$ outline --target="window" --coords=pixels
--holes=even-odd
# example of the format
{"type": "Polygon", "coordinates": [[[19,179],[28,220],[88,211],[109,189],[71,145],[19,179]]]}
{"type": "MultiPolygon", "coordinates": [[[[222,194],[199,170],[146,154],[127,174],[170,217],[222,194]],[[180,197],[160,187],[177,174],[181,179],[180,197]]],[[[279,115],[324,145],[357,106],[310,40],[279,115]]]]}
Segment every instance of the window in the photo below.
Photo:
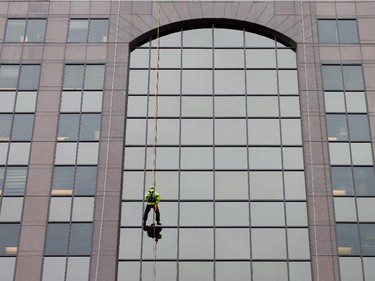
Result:
{"type": "Polygon", "coordinates": [[[7,224],[0,224],[0,256],[9,256],[16,255],[18,250],[19,237],[20,233],[20,225],[15,223],[11,223],[7,224]]]}
{"type": "Polygon", "coordinates": [[[64,90],[75,90],[79,89],[90,90],[102,90],[104,81],[104,65],[66,65],[65,67],[63,87],[64,90]]]}
{"type": "Polygon", "coordinates": [[[39,85],[40,65],[9,65],[3,64],[5,65],[0,65],[0,90],[37,90],[39,85]]]}
{"type": "Polygon", "coordinates": [[[48,225],[46,246],[45,251],[45,255],[48,256],[52,255],[55,256],[88,256],[91,254],[92,234],[92,223],[49,223],[48,225]]]}
{"type": "Polygon", "coordinates": [[[354,19],[318,19],[318,23],[319,39],[320,43],[359,43],[359,38],[358,34],[357,21],[354,19]]]}
{"type": "Polygon", "coordinates": [[[107,42],[108,30],[108,19],[70,19],[69,30],[68,42],[107,42]]]}
{"type": "MultiPolygon", "coordinates": [[[[249,270],[260,264],[258,270],[276,270],[265,277],[263,271],[256,272],[259,280],[288,280],[289,273],[297,280],[298,270],[302,271],[304,276],[311,276],[309,245],[307,225],[307,210],[303,163],[300,100],[298,94],[296,54],[292,48],[281,44],[274,36],[266,37],[241,29],[235,30],[214,27],[186,30],[182,28],[177,32],[161,37],[158,103],[158,138],[156,150],[156,188],[165,200],[160,204],[161,220],[163,224],[162,241],[169,250],[157,257],[158,276],[170,276],[172,267],[175,272],[171,279],[188,280],[192,278],[208,280],[227,280],[230,275],[222,267],[238,274],[245,279],[251,279],[249,270]],[[304,267],[292,266],[292,260],[304,261],[304,267]]],[[[149,275],[149,259],[153,258],[151,250],[153,242],[142,229],[143,198],[152,178],[152,132],[154,124],[154,98],[156,41],[151,39],[147,43],[134,49],[130,56],[129,88],[126,125],[118,279],[142,280],[149,275]]],[[[149,216],[148,224],[153,223],[149,216]]]]}
{"type": "Polygon", "coordinates": [[[57,141],[98,141],[100,134],[100,128],[101,114],[61,114],[60,116],[58,132],[57,141]]]}
{"type": "Polygon", "coordinates": [[[5,42],[29,42],[27,43],[36,42],[43,42],[45,37],[46,19],[32,19],[8,19],[7,24],[5,38],[5,42]]]}
{"type": "Polygon", "coordinates": [[[15,167],[10,166],[6,167],[0,167],[0,195],[7,196],[17,196],[24,195],[26,183],[27,171],[27,167],[15,167]]]}
{"type": "Polygon", "coordinates": [[[55,166],[52,184],[51,194],[55,196],[64,196],[68,195],[83,196],[91,196],[95,195],[96,187],[97,166],[55,166]]]}
{"type": "Polygon", "coordinates": [[[367,115],[363,114],[359,115],[349,114],[348,115],[342,114],[327,114],[327,118],[328,138],[329,141],[348,141],[350,140],[354,142],[357,141],[370,141],[370,133],[367,115]]]}

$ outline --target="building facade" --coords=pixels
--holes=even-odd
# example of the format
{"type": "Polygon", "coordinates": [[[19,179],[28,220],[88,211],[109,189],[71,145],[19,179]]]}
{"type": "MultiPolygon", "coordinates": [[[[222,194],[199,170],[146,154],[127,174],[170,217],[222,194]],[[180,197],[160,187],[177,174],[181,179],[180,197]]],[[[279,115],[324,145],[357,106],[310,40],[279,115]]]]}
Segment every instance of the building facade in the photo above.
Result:
{"type": "Polygon", "coordinates": [[[375,1],[30,1],[3,1],[0,7],[0,280],[9,281],[97,281],[186,280],[325,281],[373,280],[375,276],[375,184],[373,138],[375,105],[373,76],[375,72],[375,1]],[[160,207],[162,228],[156,239],[152,212],[143,228],[144,195],[152,183],[161,195],[160,207]]]}

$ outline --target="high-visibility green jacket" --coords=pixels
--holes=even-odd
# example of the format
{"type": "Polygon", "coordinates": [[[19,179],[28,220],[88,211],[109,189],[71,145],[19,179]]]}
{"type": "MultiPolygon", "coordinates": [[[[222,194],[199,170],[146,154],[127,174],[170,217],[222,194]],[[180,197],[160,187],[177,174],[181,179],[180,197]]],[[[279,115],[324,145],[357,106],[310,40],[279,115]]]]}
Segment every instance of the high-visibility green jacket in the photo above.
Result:
{"type": "Polygon", "coordinates": [[[155,205],[159,204],[161,197],[160,199],[160,194],[155,191],[153,191],[152,189],[148,191],[145,197],[146,200],[148,205],[155,205]]]}

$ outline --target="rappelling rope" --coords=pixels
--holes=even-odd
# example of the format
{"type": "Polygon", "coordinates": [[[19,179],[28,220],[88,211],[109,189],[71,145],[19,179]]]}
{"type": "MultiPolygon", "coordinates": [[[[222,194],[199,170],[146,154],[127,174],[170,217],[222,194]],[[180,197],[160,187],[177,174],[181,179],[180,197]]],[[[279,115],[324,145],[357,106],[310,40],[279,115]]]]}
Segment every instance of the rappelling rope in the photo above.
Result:
{"type": "MultiPolygon", "coordinates": [[[[153,146],[152,153],[153,157],[152,164],[152,186],[154,186],[156,192],[155,184],[156,182],[156,178],[155,174],[156,168],[156,155],[157,135],[158,101],[159,77],[160,52],[160,1],[158,0],[157,3],[157,31],[156,38],[157,42],[156,53],[155,81],[154,98],[154,117],[153,140],[153,146]]],[[[154,236],[155,243],[153,249],[154,256],[153,271],[153,281],[156,281],[156,265],[157,243],[155,217],[158,206],[156,205],[154,208],[153,218],[154,236]]]]}

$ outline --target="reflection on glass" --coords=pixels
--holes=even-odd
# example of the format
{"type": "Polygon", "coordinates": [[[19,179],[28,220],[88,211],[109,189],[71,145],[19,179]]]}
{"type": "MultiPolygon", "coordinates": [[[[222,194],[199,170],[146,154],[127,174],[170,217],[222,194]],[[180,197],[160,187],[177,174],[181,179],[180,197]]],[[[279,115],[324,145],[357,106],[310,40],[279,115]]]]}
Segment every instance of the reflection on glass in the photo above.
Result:
{"type": "Polygon", "coordinates": [[[318,22],[318,28],[319,32],[318,33],[319,37],[319,41],[322,43],[337,43],[338,41],[338,36],[337,29],[336,20],[327,20],[319,19],[318,22]]]}
{"type": "Polygon", "coordinates": [[[25,42],[25,38],[24,38],[26,26],[26,19],[8,19],[7,24],[5,38],[5,42],[25,42]]]}
{"type": "Polygon", "coordinates": [[[333,193],[336,196],[349,196],[354,194],[353,185],[352,172],[350,167],[331,167],[331,177],[333,193]]]}
{"type": "Polygon", "coordinates": [[[324,90],[343,90],[343,86],[341,68],[339,65],[324,65],[322,66],[322,70],[323,82],[324,90]]]}
{"type": "Polygon", "coordinates": [[[373,167],[353,167],[355,185],[356,193],[359,196],[375,196],[375,175],[373,167]]]}
{"type": "Polygon", "coordinates": [[[368,117],[367,115],[355,115],[352,114],[348,115],[348,122],[350,137],[351,141],[370,141],[370,133],[368,117]]]}
{"type": "Polygon", "coordinates": [[[346,115],[342,114],[341,115],[335,114],[329,114],[331,115],[326,115],[327,120],[328,140],[331,141],[347,141],[348,139],[348,130],[347,126],[346,115]]]}
{"type": "Polygon", "coordinates": [[[11,89],[15,89],[17,88],[20,65],[0,65],[0,89],[7,90],[11,89]]]}
{"type": "Polygon", "coordinates": [[[88,42],[107,42],[108,38],[107,39],[108,27],[108,20],[106,19],[91,19],[90,22],[90,26],[89,33],[88,42]]]}
{"type": "Polygon", "coordinates": [[[337,21],[338,25],[338,27],[339,39],[340,43],[358,43],[359,41],[358,31],[357,24],[356,20],[346,19],[341,19],[337,21]]]}
{"type": "Polygon", "coordinates": [[[26,34],[26,38],[25,42],[43,42],[44,40],[45,33],[46,21],[45,19],[28,19],[26,34]]]}
{"type": "Polygon", "coordinates": [[[0,255],[3,256],[9,256],[16,255],[18,250],[19,237],[20,229],[20,224],[12,223],[8,223],[10,224],[0,224],[0,255]]]}
{"type": "Polygon", "coordinates": [[[375,255],[375,225],[373,224],[359,224],[359,229],[360,233],[361,243],[362,254],[366,256],[371,256],[375,255]]]}
{"type": "Polygon", "coordinates": [[[71,42],[86,42],[87,40],[88,32],[89,20],[81,19],[72,19],[70,20],[69,29],[69,36],[68,41],[71,42]]]}

